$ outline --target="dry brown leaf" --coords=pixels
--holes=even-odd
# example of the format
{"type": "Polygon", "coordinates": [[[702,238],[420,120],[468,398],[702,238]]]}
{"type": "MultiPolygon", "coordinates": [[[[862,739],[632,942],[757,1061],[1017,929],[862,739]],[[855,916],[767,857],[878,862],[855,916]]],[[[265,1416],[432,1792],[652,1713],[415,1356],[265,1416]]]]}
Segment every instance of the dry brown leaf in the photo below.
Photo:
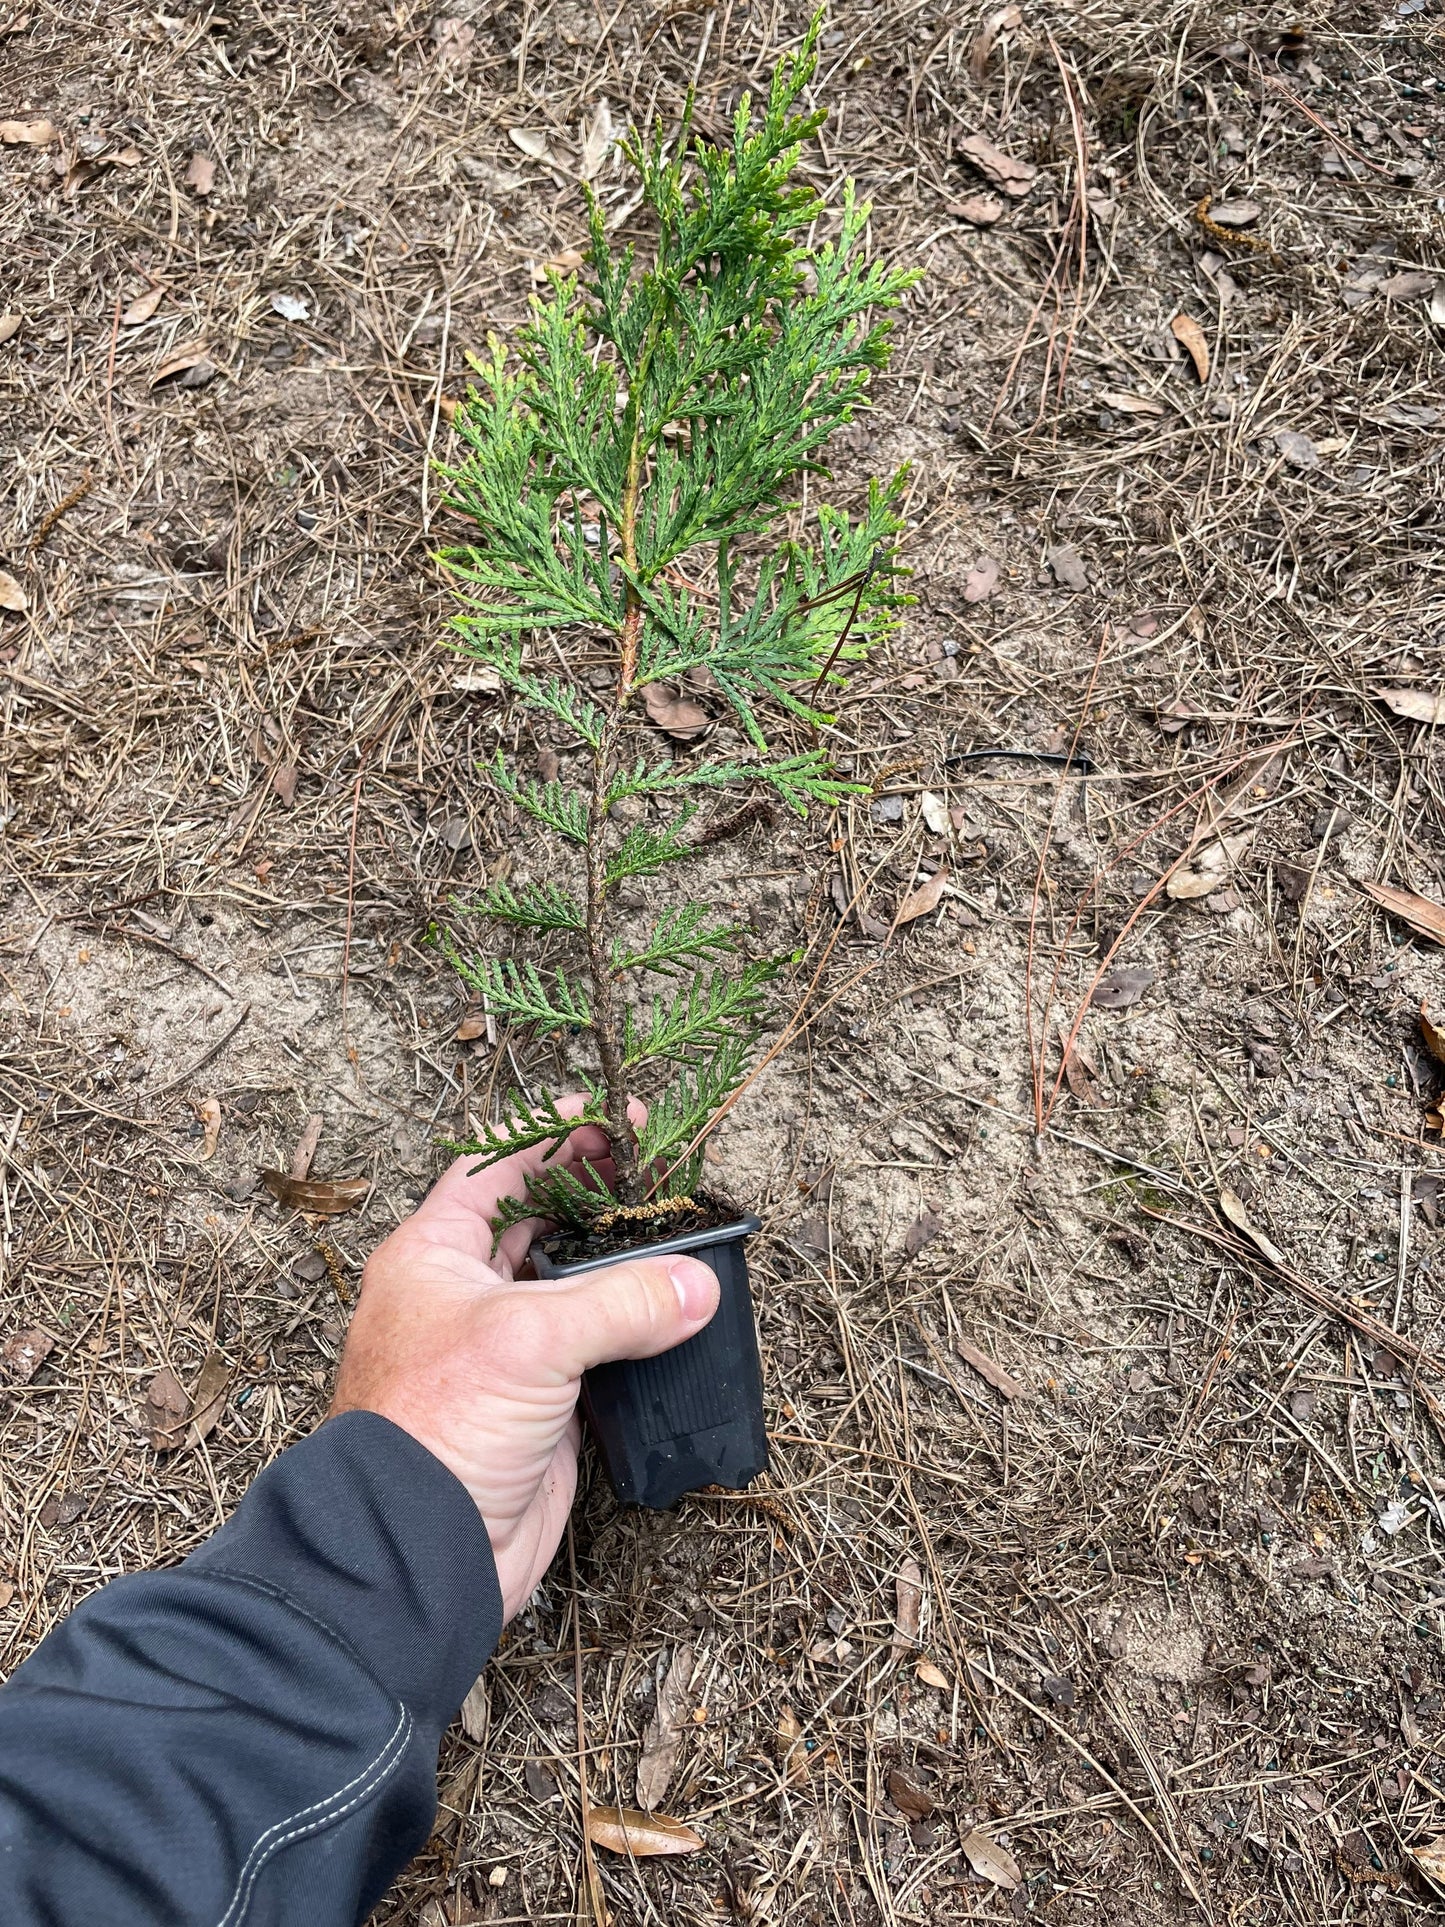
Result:
{"type": "Polygon", "coordinates": [[[808,1778],[810,1762],[801,1724],[791,1706],[785,1705],[781,1710],[776,1731],[777,1750],[785,1782],[790,1785],[797,1785],[808,1778]]]}
{"type": "Polygon", "coordinates": [[[964,586],[964,601],[971,604],[985,601],[991,597],[998,585],[1001,574],[1001,565],[997,559],[986,555],[966,574],[964,586]]]}
{"type": "Polygon", "coordinates": [[[1162,417],[1166,412],[1163,404],[1152,398],[1141,396],[1128,391],[1106,390],[1101,392],[1099,399],[1107,407],[1119,413],[1155,417],[1162,417]]]}
{"type": "Polygon", "coordinates": [[[208,344],[201,342],[192,344],[174,352],[165,359],[151,376],[149,385],[153,388],[168,380],[202,367],[210,367],[208,344]]]}
{"type": "Polygon", "coordinates": [[[213,156],[197,150],[191,154],[184,179],[186,186],[199,197],[208,196],[214,189],[216,166],[213,156]]]}
{"type": "Polygon", "coordinates": [[[173,1450],[183,1442],[185,1427],[190,1410],[190,1402],[183,1388],[169,1368],[162,1367],[148,1385],[140,1421],[148,1432],[150,1446],[157,1451],[173,1450]]]}
{"type": "Polygon", "coordinates": [[[637,1858],[689,1854],[700,1850],[705,1842],[693,1829],[669,1816],[613,1807],[593,1807],[586,1814],[586,1830],[593,1844],[609,1851],[637,1858]]]}
{"type": "Polygon", "coordinates": [[[454,1042],[470,1042],[486,1034],[487,1024],[486,1011],[479,1000],[467,1006],[454,1034],[454,1042]]]}
{"type": "Polygon", "coordinates": [[[1190,315],[1179,313],[1171,319],[1170,328],[1173,336],[1186,350],[1192,361],[1201,384],[1207,381],[1210,370],[1210,353],[1207,339],[1200,323],[1190,315]]]}
{"type": "Polygon", "coordinates": [[[9,340],[20,330],[24,318],[19,312],[0,313],[0,345],[9,340]]]}
{"type": "Polygon", "coordinates": [[[895,1768],[888,1772],[886,1783],[888,1795],[896,1808],[911,1821],[927,1819],[935,1811],[935,1802],[927,1791],[915,1785],[899,1769],[895,1768]]]}
{"type": "Polygon", "coordinates": [[[1377,698],[1399,716],[1422,723],[1434,725],[1445,723],[1445,694],[1433,694],[1427,691],[1393,688],[1377,691],[1377,698]]]}
{"type": "Polygon", "coordinates": [[[1220,889],[1252,841],[1252,832],[1243,832],[1203,845],[1195,854],[1191,866],[1176,870],[1168,879],[1165,888],[1169,899],[1189,901],[1209,895],[1220,889]]]}
{"type": "Polygon", "coordinates": [[[322,1216],[336,1216],[353,1209],[370,1191],[370,1180],[363,1178],[297,1180],[277,1170],[261,1170],[260,1180],[283,1206],[322,1216]]]}
{"type": "Polygon", "coordinates": [[[0,121],[0,143],[11,145],[45,145],[56,138],[56,127],[47,118],[28,122],[9,120],[0,121]]]}
{"type": "Polygon", "coordinates": [[[712,719],[700,706],[678,695],[665,684],[649,683],[643,688],[643,699],[650,720],[676,740],[684,742],[692,741],[708,727],[712,719]]]}
{"type": "Polygon", "coordinates": [[[982,135],[977,133],[964,139],[957,150],[983,173],[992,184],[1011,197],[1020,198],[1028,193],[1039,171],[1032,163],[1017,160],[1005,154],[982,135]]]}
{"type": "Polygon", "coordinates": [[[204,1440],[214,1429],[224,1409],[225,1395],[232,1374],[226,1359],[219,1352],[212,1352],[204,1362],[198,1375],[191,1399],[192,1422],[185,1441],[193,1446],[204,1440]]]}
{"type": "Polygon", "coordinates": [[[614,144],[614,132],[609,100],[604,97],[598,103],[592,115],[584,123],[580,168],[580,176],[583,181],[592,181],[604,164],[614,144]]]}
{"type": "Polygon", "coordinates": [[[926,791],[919,796],[920,813],[931,834],[948,839],[952,832],[952,824],[948,809],[942,798],[934,793],[926,791]]]}
{"type": "Polygon", "coordinates": [[[1088,588],[1088,578],[1083,560],[1074,548],[1065,544],[1051,546],[1046,550],[1044,560],[1060,586],[1074,592],[1082,592],[1088,588]]]}
{"type": "Polygon", "coordinates": [[[923,1575],[917,1560],[910,1555],[903,1560],[895,1579],[895,1624],[891,1645],[894,1658],[916,1648],[920,1634],[923,1597],[923,1575]]]}
{"type": "Polygon", "coordinates": [[[1066,1039],[1062,1066],[1067,1087],[1077,1101],[1088,1106],[1098,1105],[1102,1100],[1097,1079],[1097,1067],[1078,1043],[1068,1044],[1066,1039]]]}
{"type": "Polygon", "coordinates": [[[658,1692],[654,1713],[646,1729],[636,1777],[637,1800],[640,1807],[649,1810],[658,1806],[666,1794],[676,1767],[682,1736],[688,1725],[688,1701],[693,1669],[693,1645],[684,1641],[676,1649],[658,1692]]]}
{"type": "Polygon", "coordinates": [[[12,1581],[0,1581],[0,1612],[10,1605],[15,1596],[16,1589],[12,1581]]]}
{"type": "Polygon", "coordinates": [[[924,1246],[937,1235],[941,1227],[941,1220],[937,1212],[926,1208],[905,1233],[904,1244],[905,1253],[909,1258],[917,1256],[924,1246]]]}
{"type": "Polygon", "coordinates": [[[1219,1191],[1219,1205],[1222,1214],[1270,1264],[1283,1269],[1287,1268],[1287,1262],[1282,1252],[1251,1220],[1243,1202],[1233,1190],[1226,1187],[1219,1191]]]}
{"type": "Polygon", "coordinates": [[[531,279],[534,285],[540,287],[549,280],[549,270],[563,276],[577,273],[586,263],[582,253],[574,248],[568,248],[542,262],[532,262],[530,269],[531,279]]]}
{"type": "Polygon", "coordinates": [[[153,316],[164,297],[165,289],[162,285],[156,285],[132,301],[120,316],[120,326],[125,327],[138,326],[153,316]]]}
{"type": "Polygon", "coordinates": [[[900,904],[894,922],[899,926],[929,914],[937,908],[948,882],[950,872],[948,865],[941,863],[932,875],[916,887],[900,904]]]}
{"type": "Polygon", "coordinates": [[[25,613],[28,608],[28,600],[24,591],[16,579],[6,571],[0,569],[0,609],[14,613],[25,613]]]}
{"type": "Polygon", "coordinates": [[[923,1685],[942,1691],[951,1691],[951,1684],[946,1675],[932,1661],[921,1657],[915,1668],[916,1676],[923,1685]]]}
{"type": "Polygon", "coordinates": [[[1010,1892],[1017,1890],[1022,1882],[1022,1874],[1018,1864],[1008,1850],[976,1828],[962,1838],[961,1846],[974,1872],[1010,1892]]]}
{"type": "Polygon", "coordinates": [[[1441,1834],[1419,1846],[1411,1846],[1407,1850],[1423,1874],[1438,1887],[1445,1890],[1445,1834],[1441,1834]]]}
{"type": "Polygon", "coordinates": [[[55,1345],[55,1338],[38,1326],[13,1333],[0,1348],[0,1377],[8,1378],[11,1382],[25,1384],[31,1381],[55,1345]]]}
{"type": "Polygon", "coordinates": [[[198,1154],[199,1161],[206,1161],[213,1157],[217,1148],[222,1120],[222,1110],[218,1099],[213,1095],[209,1095],[196,1106],[197,1116],[203,1128],[202,1146],[198,1154]]]}
{"type": "Polygon", "coordinates": [[[1128,1008],[1137,1003],[1144,993],[1156,980],[1157,973],[1145,966],[1119,966],[1106,973],[1095,986],[1089,999],[1091,1007],[1107,1010],[1119,1010],[1128,1008]]]}
{"type": "Polygon", "coordinates": [[[1372,900],[1407,924],[1418,935],[1439,944],[1445,944],[1445,906],[1411,891],[1369,879],[1360,879],[1360,886],[1372,900]]]}
{"type": "Polygon", "coordinates": [[[530,158],[539,161],[552,159],[546,137],[532,129],[517,127],[508,130],[510,140],[521,152],[530,158]]]}
{"type": "Polygon", "coordinates": [[[1000,33],[1017,28],[1022,22],[1022,8],[1016,4],[1005,7],[986,19],[971,48],[969,59],[970,69],[976,84],[983,81],[993,47],[1000,33]]]}
{"type": "Polygon", "coordinates": [[[285,807],[294,807],[299,773],[295,765],[281,764],[274,769],[272,777],[272,789],[285,807]]]}
{"type": "Polygon", "coordinates": [[[955,1353],[968,1364],[1010,1401],[1023,1395],[1026,1388],[969,1340],[959,1337],[954,1342],[955,1353]]]}
{"type": "Polygon", "coordinates": [[[309,1115],[294,1149],[289,1172],[291,1180],[302,1181],[308,1179],[323,1127],[323,1116],[319,1112],[309,1115]]]}
{"type": "Polygon", "coordinates": [[[988,227],[998,223],[1004,212],[1004,203],[993,195],[980,194],[965,196],[962,200],[947,203],[944,211],[977,227],[988,227]]]}

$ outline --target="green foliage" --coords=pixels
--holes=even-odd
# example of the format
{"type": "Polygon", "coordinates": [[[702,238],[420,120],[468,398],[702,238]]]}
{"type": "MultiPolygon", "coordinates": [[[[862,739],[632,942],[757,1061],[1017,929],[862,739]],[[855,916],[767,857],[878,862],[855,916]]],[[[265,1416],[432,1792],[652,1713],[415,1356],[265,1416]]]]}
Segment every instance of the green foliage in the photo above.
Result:
{"type": "MultiPolygon", "coordinates": [[[[465,957],[452,937],[442,939],[455,966],[497,1017],[546,1032],[588,1034],[597,1065],[584,1118],[604,1126],[612,1150],[602,1172],[552,1167],[501,1215],[508,1223],[533,1210],[581,1224],[609,1203],[684,1195],[698,1179],[698,1137],[745,1076],[774,965],[741,955],[748,936],[690,900],[671,903],[643,937],[616,931],[620,886],[659,876],[700,848],[693,820],[710,793],[769,789],[794,813],[835,805],[858,786],[835,769],[817,734],[831,722],[824,696],[895,622],[906,600],[896,585],[903,473],[873,484],[852,514],[826,502],[799,513],[804,481],[822,475],[827,437],[866,404],[870,377],[888,361],[886,314],[917,277],[867,257],[868,208],[845,182],[834,213],[796,172],[801,148],[825,117],[803,103],[816,64],[817,20],[797,53],[780,63],[760,110],[744,98],[723,142],[694,135],[689,104],[682,127],[631,135],[625,147],[654,236],[646,252],[610,245],[603,209],[588,189],[589,244],[580,277],[554,275],[509,352],[494,339],[456,423],[464,454],[447,474],[449,504],[474,524],[469,541],[443,554],[460,599],[451,646],[494,669],[507,692],[548,731],[566,771],[539,782],[498,755],[485,771],[502,796],[551,835],[535,881],[494,883],[470,908],[542,950],[537,957],[465,957]],[[644,689],[682,681],[712,709],[721,754],[675,746],[647,723],[644,689]],[[640,999],[628,986],[644,971],[680,980],[669,995],[640,999]],[[628,1094],[650,1066],[647,1123],[628,1122],[628,1094]],[[796,740],[778,751],[768,743],[780,728],[796,740]]],[[[571,1134],[550,1099],[511,1094],[473,1148],[484,1163],[571,1134]]]]}

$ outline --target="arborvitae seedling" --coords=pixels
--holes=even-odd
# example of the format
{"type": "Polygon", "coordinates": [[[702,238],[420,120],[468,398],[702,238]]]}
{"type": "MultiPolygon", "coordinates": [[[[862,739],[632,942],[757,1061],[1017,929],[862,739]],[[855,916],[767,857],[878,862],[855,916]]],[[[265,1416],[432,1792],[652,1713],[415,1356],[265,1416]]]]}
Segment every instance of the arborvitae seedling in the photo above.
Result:
{"type": "Polygon", "coordinates": [[[683,869],[705,839],[694,819],[710,792],[769,793],[800,816],[855,789],[829,757],[827,692],[898,617],[896,546],[904,471],[870,490],[853,516],[819,499],[825,442],[865,404],[871,375],[887,363],[888,310],[917,277],[866,259],[867,208],[844,183],[836,211],[795,175],[801,149],[826,117],[800,105],[815,68],[816,25],[776,71],[760,116],[745,97],[724,143],[695,134],[690,101],[675,137],[633,134],[623,146],[655,234],[647,259],[610,243],[604,209],[588,189],[589,242],[579,277],[552,275],[509,355],[495,339],[455,420],[466,453],[447,474],[450,505],[475,523],[475,537],[443,554],[462,601],[452,646],[489,667],[553,737],[563,773],[538,781],[498,753],[485,775],[542,832],[518,867],[533,880],[495,882],[467,909],[512,932],[512,955],[477,952],[454,931],[441,938],[460,976],[504,1022],[584,1038],[586,1109],[563,1118],[551,1098],[512,1090],[469,1151],[483,1167],[529,1145],[559,1143],[582,1122],[604,1127],[616,1176],[589,1184],[555,1171],[503,1208],[503,1223],[536,1211],[578,1229],[605,1213],[654,1221],[697,1188],[700,1133],[746,1075],[775,961],[750,955],[750,934],[674,891],[641,936],[620,930],[618,890],[683,869]],[[676,746],[648,722],[646,693],[684,682],[733,725],[734,754],[676,746]],[[768,740],[783,725],[807,745],[778,754],[768,740]],[[634,1131],[628,1097],[648,1099],[647,1123],[634,1131]]]}

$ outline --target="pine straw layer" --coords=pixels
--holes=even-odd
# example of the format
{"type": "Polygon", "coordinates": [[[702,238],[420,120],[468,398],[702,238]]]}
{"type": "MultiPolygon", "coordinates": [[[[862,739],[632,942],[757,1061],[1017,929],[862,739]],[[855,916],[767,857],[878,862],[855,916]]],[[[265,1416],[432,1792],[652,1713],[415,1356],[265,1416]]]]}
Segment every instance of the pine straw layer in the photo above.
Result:
{"type": "MultiPolygon", "coordinates": [[[[680,1640],[694,1645],[693,1717],[667,1804],[708,1842],[696,1858],[600,1867],[617,1921],[1343,1920],[1432,1910],[1408,1853],[1441,1825],[1441,1386],[1395,1357],[1376,1326],[1440,1350],[1439,1154],[1420,1122],[1438,1079],[1414,1020],[1440,965],[1353,887],[1368,875],[1442,895],[1442,775],[1433,737],[1372,699],[1379,686],[1440,687],[1439,333],[1416,275],[1434,268],[1442,127],[1431,16],[1311,7],[1302,19],[1088,0],[1048,19],[912,1],[833,13],[818,96],[834,107],[816,178],[851,169],[874,200],[873,246],[929,270],[900,320],[897,360],[838,462],[839,497],[907,455],[917,607],[894,657],[859,676],[837,737],[879,796],[801,833],[757,827],[709,848],[702,883],[814,974],[820,1014],[718,1135],[716,1179],[769,1217],[758,1265],[775,1465],[754,1495],[698,1495],[671,1517],[624,1516],[586,1474],[574,1568],[562,1559],[445,1744],[438,1832],[380,1916],[396,1923],[574,1919],[580,1901],[578,1743],[595,1800],[628,1804],[657,1679],[680,1640]],[[1132,1006],[1090,1011],[1046,1133],[1037,1132],[1030,1037],[1047,1098],[1081,997],[1122,931],[1114,962],[1156,973],[1132,1006]],[[1155,888],[1241,775],[1227,832],[1251,838],[1205,898],[1174,903],[1155,888]],[[959,151],[979,131],[1039,175],[990,230],[957,211],[987,187],[959,151]],[[1101,775],[943,759],[969,747],[1067,750],[1078,728],[1101,775]],[[1274,1277],[1213,1209],[1231,1188],[1317,1297],[1274,1277]],[[971,1871],[972,1828],[1005,1843],[1025,1881],[1011,1894],[971,1871]],[[953,874],[938,911],[893,929],[900,903],[941,853],[953,874]],[[895,1631],[896,1581],[917,1562],[920,1627],[895,1631]],[[1202,385],[1170,324],[1183,313],[1210,354],[1202,385]],[[1217,219],[1241,198],[1262,210],[1249,231],[1217,219]],[[910,1821],[901,1774],[935,1809],[910,1821]]],[[[54,120],[58,143],[0,149],[12,338],[0,348],[0,400],[16,451],[2,538],[31,613],[0,616],[5,879],[0,1340],[39,1326],[57,1342],[31,1382],[0,1386],[0,1632],[6,1669],[96,1584],[185,1553],[322,1409],[361,1260],[505,1079],[558,1077],[551,1045],[469,1024],[425,930],[455,888],[532,860],[525,833],[469,773],[481,754],[539,747],[435,645],[444,607],[428,550],[451,532],[427,458],[445,452],[465,352],[522,316],[534,266],[576,244],[582,116],[677,111],[690,81],[713,128],[802,25],[779,7],[590,8],[234,5],[224,12],[42,1],[13,13],[3,42],[10,116],[54,120]],[[318,1233],[255,1186],[323,1118],[313,1175],[370,1177],[365,1204],[318,1233]],[[156,1453],[139,1414],[158,1369],[191,1388],[213,1354],[229,1375],[219,1421],[203,1440],[156,1453]],[[154,382],[169,358],[201,347],[203,370],[154,382]],[[123,326],[127,305],[160,283],[154,316],[123,326]]],[[[628,233],[621,176],[601,186],[628,233]]]]}

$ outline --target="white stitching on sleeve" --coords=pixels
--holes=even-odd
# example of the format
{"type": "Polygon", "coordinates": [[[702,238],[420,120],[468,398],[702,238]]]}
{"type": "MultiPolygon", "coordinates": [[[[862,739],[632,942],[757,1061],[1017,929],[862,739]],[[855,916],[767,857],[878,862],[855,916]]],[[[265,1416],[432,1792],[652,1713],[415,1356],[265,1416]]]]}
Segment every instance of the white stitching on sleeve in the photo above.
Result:
{"type": "Polygon", "coordinates": [[[411,1713],[403,1707],[396,1727],[378,1754],[355,1778],[323,1800],[302,1809],[268,1829],[255,1842],[241,1870],[228,1906],[217,1927],[242,1927],[258,1877],[265,1864],[286,1845],[307,1834],[319,1831],[361,1805],[397,1768],[405,1756],[414,1728],[411,1713]]]}

